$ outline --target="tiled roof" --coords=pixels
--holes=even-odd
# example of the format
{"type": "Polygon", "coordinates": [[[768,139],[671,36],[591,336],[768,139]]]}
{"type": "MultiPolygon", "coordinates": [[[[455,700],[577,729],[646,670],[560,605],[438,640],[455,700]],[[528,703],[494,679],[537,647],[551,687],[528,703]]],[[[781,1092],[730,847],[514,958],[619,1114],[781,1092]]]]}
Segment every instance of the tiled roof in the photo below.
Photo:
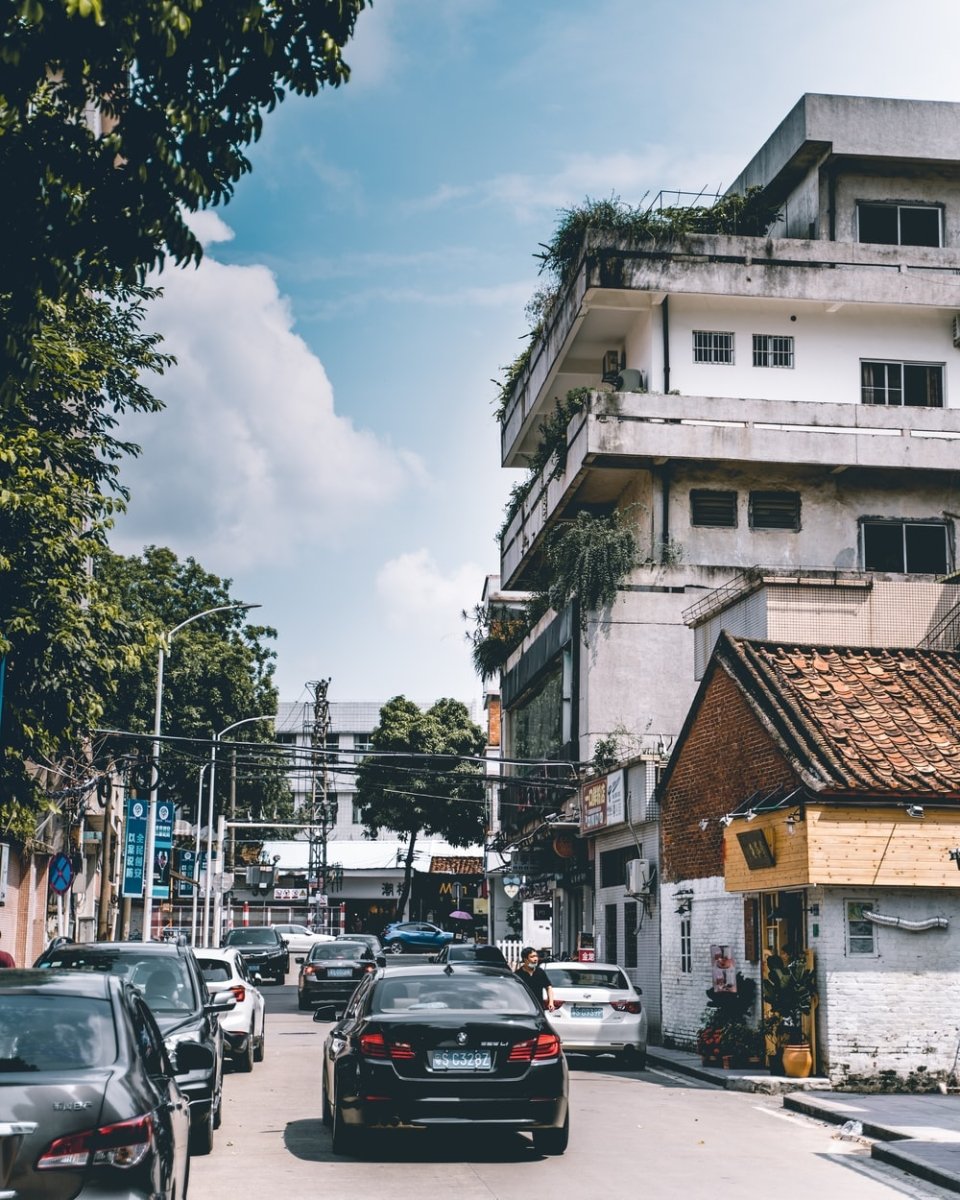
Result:
{"type": "Polygon", "coordinates": [[[797,646],[721,636],[716,655],[740,682],[750,703],[774,728],[801,772],[818,790],[960,797],[960,653],[936,650],[797,646]]]}
{"type": "Polygon", "coordinates": [[[468,856],[435,856],[431,858],[430,874],[483,875],[483,858],[468,856]]]}

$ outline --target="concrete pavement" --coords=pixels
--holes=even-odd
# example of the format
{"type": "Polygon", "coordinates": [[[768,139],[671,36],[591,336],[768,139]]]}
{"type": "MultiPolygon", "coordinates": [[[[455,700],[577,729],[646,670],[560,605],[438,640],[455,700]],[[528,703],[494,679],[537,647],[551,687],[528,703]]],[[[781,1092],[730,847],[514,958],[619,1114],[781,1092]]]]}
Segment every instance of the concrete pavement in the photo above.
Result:
{"type": "Polygon", "coordinates": [[[832,1091],[826,1079],[793,1080],[747,1070],[728,1070],[703,1066],[699,1057],[692,1053],[652,1046],[647,1053],[650,1065],[674,1070],[731,1090],[783,1093],[783,1106],[789,1110],[844,1127],[850,1121],[847,1137],[871,1139],[871,1157],[946,1189],[960,1193],[960,1095],[954,1093],[865,1095],[832,1091]]]}

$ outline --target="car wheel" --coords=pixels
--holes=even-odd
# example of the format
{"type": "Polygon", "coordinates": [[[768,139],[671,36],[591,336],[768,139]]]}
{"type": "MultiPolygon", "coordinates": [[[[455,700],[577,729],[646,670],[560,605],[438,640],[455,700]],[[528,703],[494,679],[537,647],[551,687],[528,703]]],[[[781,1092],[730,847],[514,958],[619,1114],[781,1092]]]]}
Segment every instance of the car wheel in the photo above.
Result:
{"type": "Polygon", "coordinates": [[[389,953],[399,955],[403,953],[404,948],[402,942],[398,940],[387,942],[385,949],[389,953]]]}
{"type": "Polygon", "coordinates": [[[332,1123],[332,1149],[335,1154],[356,1156],[358,1149],[358,1139],[357,1132],[344,1123],[341,1107],[336,1095],[333,1100],[331,1117],[332,1123]]]}
{"type": "Polygon", "coordinates": [[[324,1081],[322,1085],[322,1121],[325,1127],[330,1128],[333,1123],[333,1115],[327,1091],[326,1080],[324,1076],[324,1081]]]}
{"type": "Polygon", "coordinates": [[[560,1129],[534,1130],[533,1135],[533,1144],[538,1153],[548,1156],[556,1156],[563,1155],[567,1148],[569,1137],[569,1113],[560,1129]]]}
{"type": "Polygon", "coordinates": [[[254,1059],[254,1032],[252,1026],[247,1039],[246,1049],[242,1055],[235,1059],[235,1064],[238,1071],[242,1073],[247,1073],[253,1071],[254,1059]]]}
{"type": "Polygon", "coordinates": [[[312,1007],[308,997],[303,992],[298,995],[298,1007],[300,1011],[308,1011],[312,1007]]]}
{"type": "Polygon", "coordinates": [[[265,1055],[265,1017],[261,1027],[261,1033],[259,1038],[256,1043],[254,1054],[254,1062],[263,1062],[265,1055]]]}
{"type": "Polygon", "coordinates": [[[192,1155],[202,1156],[209,1155],[213,1150],[214,1134],[212,1114],[208,1113],[201,1119],[191,1124],[189,1143],[189,1150],[192,1155]]]}
{"type": "Polygon", "coordinates": [[[214,1130],[219,1129],[222,1123],[223,1112],[222,1111],[222,1090],[223,1078],[221,1069],[215,1094],[212,1106],[212,1127],[214,1130]]]}

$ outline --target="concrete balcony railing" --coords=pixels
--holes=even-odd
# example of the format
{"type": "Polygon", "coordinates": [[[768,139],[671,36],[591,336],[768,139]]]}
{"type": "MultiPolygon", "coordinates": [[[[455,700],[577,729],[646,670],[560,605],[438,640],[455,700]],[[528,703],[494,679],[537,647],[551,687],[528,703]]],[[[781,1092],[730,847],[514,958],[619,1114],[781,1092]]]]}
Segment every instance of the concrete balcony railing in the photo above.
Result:
{"type": "Polygon", "coordinates": [[[504,533],[501,544],[501,578],[508,582],[566,498],[576,490],[580,476],[599,459],[607,466],[617,459],[643,470],[656,463],[689,461],[850,468],[955,472],[960,451],[960,410],[665,395],[661,393],[594,393],[592,410],[574,417],[569,426],[566,469],[560,479],[550,480],[548,465],[504,533]]]}
{"type": "Polygon", "coordinates": [[[871,304],[960,309],[960,251],[954,249],[871,245],[852,243],[694,234],[680,242],[626,246],[600,231],[588,236],[581,262],[557,304],[505,411],[501,438],[502,462],[511,466],[519,443],[540,420],[556,375],[576,347],[578,330],[596,302],[609,312],[613,295],[620,292],[623,311],[630,312],[629,293],[705,295],[759,299],[805,300],[833,304],[871,304]]]}

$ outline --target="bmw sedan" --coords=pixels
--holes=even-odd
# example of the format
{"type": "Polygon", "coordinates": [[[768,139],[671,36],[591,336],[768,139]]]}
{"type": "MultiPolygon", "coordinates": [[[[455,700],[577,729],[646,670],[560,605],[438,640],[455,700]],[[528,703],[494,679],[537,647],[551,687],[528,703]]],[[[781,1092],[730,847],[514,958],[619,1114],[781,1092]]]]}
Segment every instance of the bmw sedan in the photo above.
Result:
{"type": "Polygon", "coordinates": [[[401,954],[405,951],[418,952],[435,951],[453,940],[454,934],[428,922],[416,921],[391,923],[384,931],[383,942],[385,950],[389,953],[401,954]]]}
{"type": "Polygon", "coordinates": [[[183,1200],[188,1187],[190,1119],[189,1104],[176,1083],[158,1026],[137,989],[116,976],[47,970],[5,970],[0,973],[0,1110],[14,1115],[25,1136],[3,1195],[61,1200],[110,1200],[183,1200]]]}
{"type": "Polygon", "coordinates": [[[560,1036],[566,1053],[616,1054],[625,1066],[645,1069],[647,1049],[647,1019],[638,990],[633,985],[618,965],[605,963],[551,962],[543,966],[553,989],[555,1007],[551,1015],[552,1024],[560,1036]]]}
{"type": "MultiPolygon", "coordinates": [[[[334,1154],[358,1153],[372,1131],[391,1129],[407,1131],[460,1125],[531,1133],[535,1149],[545,1155],[563,1155],[569,1139],[568,1073],[559,1038],[524,984],[501,969],[472,963],[461,968],[454,965],[390,966],[376,970],[356,990],[341,1021],[332,1028],[324,1045],[322,1115],[332,1130],[334,1154]]],[[[313,1020],[329,1019],[330,1012],[320,1007],[313,1020]]]]}

